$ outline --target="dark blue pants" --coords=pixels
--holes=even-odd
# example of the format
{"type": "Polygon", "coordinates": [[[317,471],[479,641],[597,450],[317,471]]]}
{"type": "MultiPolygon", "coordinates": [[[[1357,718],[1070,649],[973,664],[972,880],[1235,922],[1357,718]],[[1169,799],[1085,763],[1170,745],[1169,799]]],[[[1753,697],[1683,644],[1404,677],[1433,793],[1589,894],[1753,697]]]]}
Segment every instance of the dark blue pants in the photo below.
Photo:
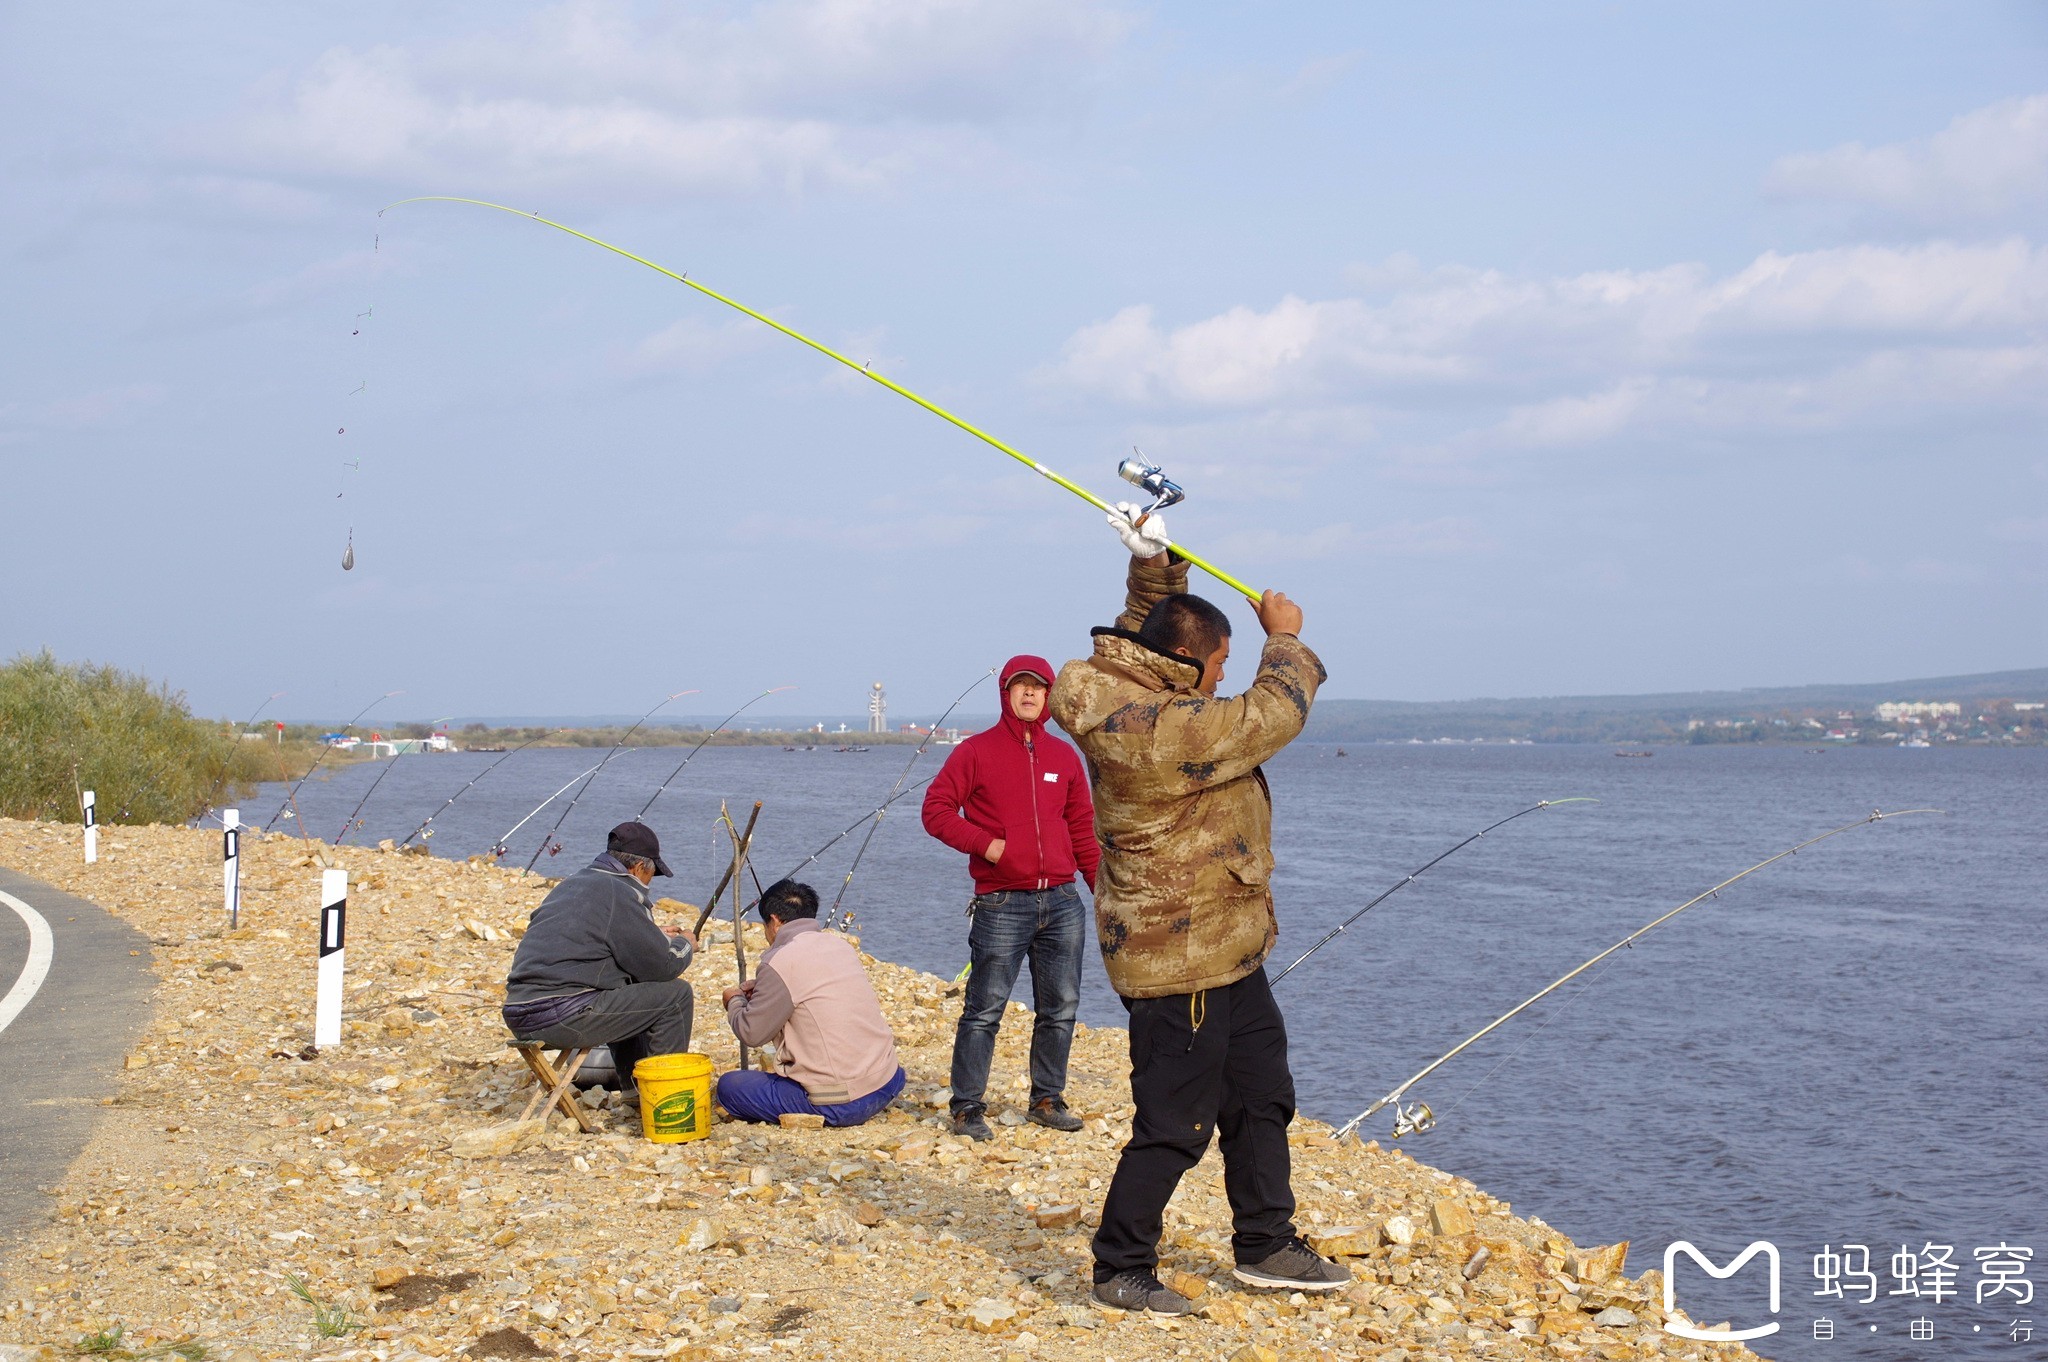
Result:
{"type": "Polygon", "coordinates": [[[1030,1049],[1031,1101],[1061,1097],[1065,1087],[1087,930],[1085,911],[1077,890],[1072,883],[1043,891],[1006,891],[974,898],[969,941],[971,964],[951,1065],[951,1110],[984,1106],[987,1080],[998,1028],[1021,966],[1029,958],[1035,1018],[1030,1049]]]}
{"type": "Polygon", "coordinates": [[[829,1105],[814,1104],[800,1083],[777,1074],[755,1070],[733,1070],[720,1075],[717,1081],[717,1102],[736,1119],[761,1122],[774,1122],[783,1114],[814,1114],[823,1116],[828,1126],[838,1127],[860,1125],[882,1110],[904,1089],[905,1073],[899,1066],[893,1077],[875,1092],[849,1102],[829,1105]]]}

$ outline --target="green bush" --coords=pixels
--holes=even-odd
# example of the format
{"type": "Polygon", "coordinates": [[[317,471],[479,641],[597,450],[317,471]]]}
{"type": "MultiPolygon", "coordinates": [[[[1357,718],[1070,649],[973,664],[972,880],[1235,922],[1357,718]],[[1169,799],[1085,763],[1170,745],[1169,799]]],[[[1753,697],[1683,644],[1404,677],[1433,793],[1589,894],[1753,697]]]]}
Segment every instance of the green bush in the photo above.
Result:
{"type": "Polygon", "coordinates": [[[233,726],[193,718],[182,694],[111,666],[60,663],[47,651],[19,656],[0,668],[0,815],[80,822],[80,790],[95,789],[100,822],[182,822],[201,813],[223,793],[241,793],[255,781],[278,778],[281,757],[266,743],[243,743],[233,726]]]}

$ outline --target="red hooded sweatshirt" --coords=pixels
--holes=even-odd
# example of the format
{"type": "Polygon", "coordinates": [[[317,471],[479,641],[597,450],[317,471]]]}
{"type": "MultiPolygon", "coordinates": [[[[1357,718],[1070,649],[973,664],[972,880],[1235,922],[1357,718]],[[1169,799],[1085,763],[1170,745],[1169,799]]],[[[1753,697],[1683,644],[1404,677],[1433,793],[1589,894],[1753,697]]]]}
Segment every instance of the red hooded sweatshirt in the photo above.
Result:
{"type": "Polygon", "coordinates": [[[922,802],[922,820],[927,833],[967,856],[977,894],[1051,888],[1070,883],[1078,871],[1092,888],[1101,854],[1094,835],[1092,802],[1086,772],[1078,752],[1069,743],[1047,733],[1041,721],[1025,722],[1010,709],[1009,682],[1020,673],[1033,673],[1049,684],[1055,673],[1043,658],[1020,654],[1002,667],[1002,717],[999,724],[956,745],[922,802]],[[1000,863],[991,863],[983,854],[997,837],[1007,843],[1000,863]]]}

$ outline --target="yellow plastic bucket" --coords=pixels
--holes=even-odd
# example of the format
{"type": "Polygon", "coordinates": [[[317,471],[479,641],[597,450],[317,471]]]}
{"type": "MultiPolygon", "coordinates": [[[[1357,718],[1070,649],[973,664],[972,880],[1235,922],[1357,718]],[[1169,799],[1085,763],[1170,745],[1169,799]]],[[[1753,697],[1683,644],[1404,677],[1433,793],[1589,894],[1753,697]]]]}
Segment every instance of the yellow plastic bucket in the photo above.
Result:
{"type": "Polygon", "coordinates": [[[639,1089],[643,1132],[648,1140],[658,1143],[675,1143],[705,1138],[712,1123],[712,1082],[715,1070],[711,1059],[695,1052],[643,1057],[633,1067],[633,1077],[639,1089]]]}

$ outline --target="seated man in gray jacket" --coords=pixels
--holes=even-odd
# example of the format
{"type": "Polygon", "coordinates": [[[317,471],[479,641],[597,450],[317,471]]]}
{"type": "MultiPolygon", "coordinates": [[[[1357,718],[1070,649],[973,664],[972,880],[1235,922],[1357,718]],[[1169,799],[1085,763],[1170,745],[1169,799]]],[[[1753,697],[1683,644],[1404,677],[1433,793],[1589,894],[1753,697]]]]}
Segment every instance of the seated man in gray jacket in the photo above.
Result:
{"type": "Polygon", "coordinates": [[[626,822],[609,832],[606,853],[556,885],[533,911],[508,976],[503,1018],[516,1038],[555,1047],[610,1045],[624,1096],[637,1101],[632,1067],[642,1057],[688,1051],[693,1021],[692,987],[679,977],[691,962],[697,942],[687,929],[658,925],[652,913],[647,887],[655,875],[670,876],[653,830],[638,822],[626,822]]]}
{"type": "Polygon", "coordinates": [[[775,1045],[777,1073],[737,1070],[719,1076],[716,1100],[735,1118],[773,1123],[783,1114],[812,1114],[834,1127],[861,1124],[886,1107],[905,1085],[890,1029],[854,946],[843,937],[821,930],[817,922],[818,898],[811,886],[784,879],[766,888],[757,907],[769,941],[755,978],[722,994],[730,1023],[742,1046],[775,1045]]]}

